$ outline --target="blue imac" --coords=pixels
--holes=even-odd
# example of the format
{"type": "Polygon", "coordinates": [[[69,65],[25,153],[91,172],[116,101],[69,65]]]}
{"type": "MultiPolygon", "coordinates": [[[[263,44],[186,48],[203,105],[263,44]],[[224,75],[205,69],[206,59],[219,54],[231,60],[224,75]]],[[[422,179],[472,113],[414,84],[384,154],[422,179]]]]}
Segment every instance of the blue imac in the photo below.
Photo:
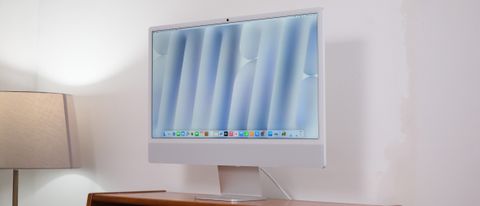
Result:
{"type": "Polygon", "coordinates": [[[326,167],[325,145],[325,85],[323,19],[321,9],[309,9],[297,11],[292,11],[241,17],[228,17],[221,19],[155,27],[150,28],[150,43],[151,135],[149,139],[149,162],[164,163],[206,165],[215,165],[219,167],[220,186],[223,196],[207,196],[214,199],[243,200],[261,199],[258,177],[259,167],[326,167]]]}

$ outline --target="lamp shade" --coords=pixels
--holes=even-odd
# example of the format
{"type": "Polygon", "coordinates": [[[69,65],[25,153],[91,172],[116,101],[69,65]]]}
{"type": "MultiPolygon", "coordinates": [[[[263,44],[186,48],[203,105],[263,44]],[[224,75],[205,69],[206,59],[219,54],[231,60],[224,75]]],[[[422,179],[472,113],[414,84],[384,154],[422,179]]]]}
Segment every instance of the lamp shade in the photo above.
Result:
{"type": "Polygon", "coordinates": [[[76,125],[72,99],[70,95],[55,93],[0,91],[0,168],[7,169],[50,169],[73,168],[78,167],[78,158],[76,146],[76,125]]]}

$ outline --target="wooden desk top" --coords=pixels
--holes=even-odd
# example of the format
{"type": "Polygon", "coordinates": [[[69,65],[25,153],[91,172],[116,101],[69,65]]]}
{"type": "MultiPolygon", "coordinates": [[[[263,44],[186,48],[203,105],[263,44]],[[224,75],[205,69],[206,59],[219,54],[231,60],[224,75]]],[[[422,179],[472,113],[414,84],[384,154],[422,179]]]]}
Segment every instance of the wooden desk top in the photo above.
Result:
{"type": "Polygon", "coordinates": [[[110,206],[119,205],[123,206],[127,205],[144,206],[208,206],[229,206],[233,205],[238,206],[374,206],[372,205],[352,204],[320,202],[308,201],[271,199],[263,201],[233,202],[197,200],[194,198],[194,194],[182,193],[176,193],[160,191],[145,191],[141,192],[130,192],[108,193],[95,193],[89,194],[88,199],[87,206],[103,206],[105,205],[110,206]]]}

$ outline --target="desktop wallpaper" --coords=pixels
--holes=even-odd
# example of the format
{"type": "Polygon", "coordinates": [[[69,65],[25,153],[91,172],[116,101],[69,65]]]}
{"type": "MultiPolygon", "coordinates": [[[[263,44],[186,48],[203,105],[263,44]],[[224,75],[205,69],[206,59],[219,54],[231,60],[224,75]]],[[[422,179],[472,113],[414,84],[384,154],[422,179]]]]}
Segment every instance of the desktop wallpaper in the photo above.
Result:
{"type": "Polygon", "coordinates": [[[156,31],[152,35],[152,138],[318,138],[318,90],[319,78],[318,69],[317,14],[304,14],[298,15],[220,24],[156,31]]]}

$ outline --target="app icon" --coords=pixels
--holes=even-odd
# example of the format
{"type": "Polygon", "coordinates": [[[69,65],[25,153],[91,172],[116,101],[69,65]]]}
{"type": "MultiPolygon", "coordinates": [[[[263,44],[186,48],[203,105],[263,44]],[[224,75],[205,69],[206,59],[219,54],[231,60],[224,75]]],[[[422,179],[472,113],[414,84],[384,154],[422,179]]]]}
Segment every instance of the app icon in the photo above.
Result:
{"type": "Polygon", "coordinates": [[[176,134],[176,136],[180,136],[181,132],[180,134],[180,131],[177,131],[176,134]]]}
{"type": "Polygon", "coordinates": [[[250,131],[249,137],[250,136],[255,136],[255,135],[254,131],[250,131]]]}
{"type": "Polygon", "coordinates": [[[204,134],[204,136],[209,136],[209,132],[207,131],[205,131],[204,134]]]}
{"type": "Polygon", "coordinates": [[[181,131],[181,136],[186,136],[186,135],[185,131],[181,131]]]}
{"type": "Polygon", "coordinates": [[[273,136],[273,131],[269,130],[268,132],[268,136],[273,136]]]}
{"type": "Polygon", "coordinates": [[[255,136],[260,136],[260,131],[255,131],[255,136]]]}
{"type": "Polygon", "coordinates": [[[244,132],[240,131],[239,134],[239,136],[243,137],[244,136],[244,132]]]}
{"type": "Polygon", "coordinates": [[[249,136],[249,132],[247,131],[242,132],[244,133],[244,136],[249,136]]]}
{"type": "Polygon", "coordinates": [[[233,131],[229,131],[228,136],[233,136],[233,131]]]}
{"type": "Polygon", "coordinates": [[[265,136],[265,130],[263,130],[260,132],[260,136],[265,136]]]}
{"type": "Polygon", "coordinates": [[[235,131],[234,134],[235,137],[239,136],[238,131],[235,131]]]}
{"type": "Polygon", "coordinates": [[[286,132],[284,131],[282,131],[281,135],[284,136],[286,136],[286,132]]]}
{"type": "Polygon", "coordinates": [[[195,133],[195,136],[199,136],[200,134],[197,130],[195,133]]]}
{"type": "Polygon", "coordinates": [[[228,136],[228,131],[224,131],[224,136],[228,136]]]}

